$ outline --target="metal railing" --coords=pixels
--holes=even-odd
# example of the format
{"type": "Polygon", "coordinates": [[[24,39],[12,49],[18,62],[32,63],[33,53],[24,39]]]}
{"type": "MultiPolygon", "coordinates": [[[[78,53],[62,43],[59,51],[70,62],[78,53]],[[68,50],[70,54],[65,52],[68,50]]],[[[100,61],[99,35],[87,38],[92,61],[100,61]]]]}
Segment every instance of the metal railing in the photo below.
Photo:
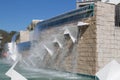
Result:
{"type": "Polygon", "coordinates": [[[47,20],[41,21],[43,22],[38,23],[37,27],[38,29],[42,29],[47,28],[47,27],[56,25],[65,23],[66,22],[72,21],[75,20],[73,21],[80,19],[86,18],[90,17],[94,15],[94,4],[90,4],[88,5],[87,5],[83,7],[82,7],[79,9],[74,10],[60,15],[47,20]]]}

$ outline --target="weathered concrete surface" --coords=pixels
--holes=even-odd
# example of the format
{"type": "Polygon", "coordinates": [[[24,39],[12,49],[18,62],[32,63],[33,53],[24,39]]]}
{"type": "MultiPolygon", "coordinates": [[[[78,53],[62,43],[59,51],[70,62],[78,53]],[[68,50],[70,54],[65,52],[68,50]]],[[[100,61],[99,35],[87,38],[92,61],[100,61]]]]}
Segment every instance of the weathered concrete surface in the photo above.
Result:
{"type": "MultiPolygon", "coordinates": [[[[45,65],[47,65],[49,69],[51,67],[58,70],[60,69],[61,70],[78,73],[84,74],[95,75],[95,73],[105,66],[108,63],[114,59],[118,60],[119,62],[120,54],[120,29],[119,27],[115,27],[115,5],[100,2],[96,2],[98,3],[95,3],[95,15],[92,17],[81,21],[89,23],[89,26],[85,26],[79,27],[78,26],[77,23],[82,20],[72,21],[65,24],[59,25],[54,26],[47,29],[42,32],[41,31],[40,41],[44,41],[44,42],[49,40],[51,42],[53,41],[53,37],[57,34],[60,34],[64,36],[64,32],[63,28],[66,26],[73,26],[78,27],[78,30],[79,30],[78,35],[78,39],[77,43],[74,44],[71,39],[67,38],[64,42],[63,48],[59,48],[55,46],[56,50],[55,51],[54,56],[47,55],[44,57],[46,57],[44,61],[45,61],[45,65]]],[[[23,39],[21,35],[21,41],[25,41],[24,38],[23,39]]],[[[21,34],[24,35],[24,33],[21,34]]]]}
{"type": "MultiPolygon", "coordinates": [[[[78,58],[77,62],[78,66],[77,67],[76,72],[84,74],[91,74],[93,75],[102,68],[108,63],[114,59],[118,61],[120,61],[120,29],[119,27],[115,27],[115,5],[111,4],[104,3],[100,2],[96,2],[98,3],[95,3],[95,16],[92,18],[90,18],[82,21],[84,21],[90,23],[90,26],[81,28],[80,32],[81,36],[79,36],[79,39],[77,47],[78,54],[78,58]]],[[[70,56],[66,57],[66,70],[71,72],[74,70],[71,70],[73,65],[69,64],[72,62],[70,62],[73,55],[68,55],[70,56]]]]}
{"type": "Polygon", "coordinates": [[[96,35],[97,43],[97,62],[96,69],[97,71],[103,67],[108,63],[114,59],[116,59],[120,58],[120,35],[119,31],[120,33],[120,29],[119,27],[115,27],[115,5],[102,3],[103,2],[98,2],[97,5],[96,20],[96,25],[97,29],[96,31],[97,37],[96,35]]]}
{"type": "Polygon", "coordinates": [[[20,35],[19,40],[20,42],[18,43],[26,42],[30,40],[30,35],[29,31],[20,31],[20,35]]]}
{"type": "Polygon", "coordinates": [[[96,55],[96,29],[95,22],[95,18],[92,18],[85,21],[90,23],[90,25],[86,28],[87,27],[83,27],[81,30],[81,36],[79,37],[78,46],[78,69],[77,69],[79,73],[90,74],[94,74],[96,72],[95,69],[96,63],[95,59],[96,55]]]}

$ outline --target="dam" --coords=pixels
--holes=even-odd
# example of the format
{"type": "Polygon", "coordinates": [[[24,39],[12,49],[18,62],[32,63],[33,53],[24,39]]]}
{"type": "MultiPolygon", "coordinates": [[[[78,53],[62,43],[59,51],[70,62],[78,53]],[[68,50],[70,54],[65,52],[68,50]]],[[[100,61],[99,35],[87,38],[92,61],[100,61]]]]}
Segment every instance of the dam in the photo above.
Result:
{"type": "Polygon", "coordinates": [[[28,26],[26,34],[29,33],[29,37],[30,39],[25,40],[28,36],[24,36],[20,37],[25,32],[20,32],[17,36],[17,37],[14,43],[15,43],[17,48],[16,47],[15,55],[17,52],[16,59],[19,59],[19,61],[17,65],[16,65],[14,69],[20,73],[28,79],[32,80],[36,79],[41,80],[99,80],[102,78],[98,76],[96,76],[96,73],[100,71],[107,64],[113,60],[115,60],[119,63],[120,56],[119,51],[120,53],[119,46],[120,40],[119,33],[120,29],[119,28],[119,5],[97,1],[91,1],[84,5],[80,4],[80,8],[54,17],[47,20],[39,21],[38,22],[34,24],[34,22],[32,23],[28,26]]]}

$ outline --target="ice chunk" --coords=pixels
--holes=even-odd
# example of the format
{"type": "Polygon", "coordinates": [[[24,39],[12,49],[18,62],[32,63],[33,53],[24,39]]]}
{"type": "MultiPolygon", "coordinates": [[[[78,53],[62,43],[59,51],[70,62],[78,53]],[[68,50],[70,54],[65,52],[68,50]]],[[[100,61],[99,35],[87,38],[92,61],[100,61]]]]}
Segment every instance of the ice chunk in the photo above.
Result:
{"type": "Polygon", "coordinates": [[[77,40],[78,28],[77,26],[66,26],[65,29],[64,34],[69,34],[69,35],[73,42],[74,44],[77,40]]]}
{"type": "Polygon", "coordinates": [[[120,80],[120,64],[116,61],[114,60],[112,61],[108,64],[102,69],[98,72],[96,73],[97,77],[101,80],[120,80]]]}

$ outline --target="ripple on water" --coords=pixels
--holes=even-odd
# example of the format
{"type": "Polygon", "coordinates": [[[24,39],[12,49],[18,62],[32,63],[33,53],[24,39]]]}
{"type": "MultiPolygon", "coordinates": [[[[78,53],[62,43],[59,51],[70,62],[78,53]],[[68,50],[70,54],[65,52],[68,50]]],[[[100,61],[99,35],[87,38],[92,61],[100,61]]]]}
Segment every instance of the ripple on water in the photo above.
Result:
{"type": "MultiPolygon", "coordinates": [[[[28,78],[28,80],[94,80],[96,79],[90,77],[86,77],[70,74],[72,73],[68,73],[54,70],[39,69],[25,69],[27,70],[23,69],[20,69],[16,68],[16,70],[24,76],[28,78]]],[[[0,62],[0,80],[12,80],[5,75],[5,74],[9,69],[9,68],[12,66],[1,61],[0,62]]]]}

